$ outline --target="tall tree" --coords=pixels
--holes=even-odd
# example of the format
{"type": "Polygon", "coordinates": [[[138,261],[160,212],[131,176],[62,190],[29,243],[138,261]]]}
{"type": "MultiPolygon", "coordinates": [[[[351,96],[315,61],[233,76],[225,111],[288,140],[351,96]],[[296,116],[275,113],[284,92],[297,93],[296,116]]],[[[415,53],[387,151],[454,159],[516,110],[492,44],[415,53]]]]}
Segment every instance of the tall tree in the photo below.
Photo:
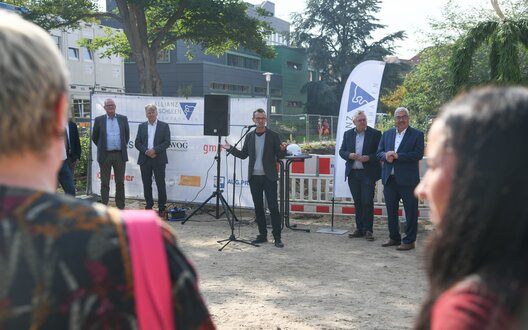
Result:
{"type": "Polygon", "coordinates": [[[467,32],[467,34],[457,41],[451,60],[452,82],[453,91],[470,86],[470,73],[472,66],[474,55],[481,46],[485,45],[489,47],[489,82],[500,84],[513,84],[526,83],[527,79],[522,74],[521,58],[525,55],[528,48],[528,18],[516,18],[510,19],[505,16],[500,8],[497,0],[491,0],[491,3],[497,15],[496,20],[486,20],[477,24],[467,32]]]}
{"type": "MultiPolygon", "coordinates": [[[[189,43],[202,45],[207,54],[220,54],[229,49],[242,48],[252,50],[264,57],[274,57],[274,50],[265,44],[265,38],[271,31],[269,25],[262,20],[249,17],[246,13],[248,5],[240,0],[115,0],[117,8],[111,12],[98,12],[92,0],[40,0],[38,1],[26,1],[30,12],[25,16],[46,29],[61,27],[74,27],[82,20],[98,18],[112,18],[118,21],[123,28],[123,33],[108,29],[105,37],[94,38],[91,42],[91,47],[105,47],[104,55],[114,54],[130,57],[135,61],[139,75],[141,92],[146,94],[161,95],[162,83],[156,67],[156,60],[160,51],[172,48],[177,40],[183,40],[189,43]]],[[[10,1],[18,5],[22,1],[10,1]]],[[[267,15],[261,11],[262,16],[267,15]]]]}
{"type": "MultiPolygon", "coordinates": [[[[381,60],[384,56],[393,54],[393,41],[404,39],[404,32],[402,31],[390,34],[378,40],[373,40],[372,32],[386,27],[378,22],[374,15],[379,11],[379,0],[308,0],[305,12],[293,14],[293,25],[295,30],[293,38],[296,45],[307,48],[310,62],[314,69],[321,73],[324,83],[328,86],[333,86],[336,97],[339,101],[343,87],[349,74],[357,64],[369,59],[381,60]]],[[[334,112],[339,110],[334,108],[334,112]]]]}

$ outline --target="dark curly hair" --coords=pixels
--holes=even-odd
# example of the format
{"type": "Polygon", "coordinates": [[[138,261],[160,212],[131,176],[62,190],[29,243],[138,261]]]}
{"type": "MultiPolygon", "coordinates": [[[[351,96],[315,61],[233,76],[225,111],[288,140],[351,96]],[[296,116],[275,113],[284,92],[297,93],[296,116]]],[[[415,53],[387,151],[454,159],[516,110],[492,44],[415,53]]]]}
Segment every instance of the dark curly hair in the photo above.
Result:
{"type": "Polygon", "coordinates": [[[528,89],[519,87],[505,88],[486,87],[460,96],[444,106],[438,119],[444,123],[448,147],[452,149],[456,158],[451,194],[446,211],[437,230],[431,235],[426,254],[426,267],[430,288],[415,325],[415,329],[430,329],[431,310],[436,300],[443,292],[472,274],[479,274],[487,287],[494,292],[503,308],[518,318],[526,305],[526,287],[528,283],[528,89]]]}

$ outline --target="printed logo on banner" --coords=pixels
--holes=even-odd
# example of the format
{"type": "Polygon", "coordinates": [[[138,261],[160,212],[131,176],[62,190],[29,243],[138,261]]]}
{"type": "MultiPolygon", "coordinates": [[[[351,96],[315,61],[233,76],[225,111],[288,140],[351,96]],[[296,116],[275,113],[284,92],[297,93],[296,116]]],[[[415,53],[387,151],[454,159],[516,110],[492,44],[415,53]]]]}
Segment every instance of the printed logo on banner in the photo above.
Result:
{"type": "Polygon", "coordinates": [[[169,150],[174,151],[181,151],[185,152],[188,151],[189,143],[187,140],[171,140],[170,147],[169,145],[169,150]]]}
{"type": "MultiPolygon", "coordinates": [[[[235,182],[235,186],[244,187],[249,186],[249,181],[247,180],[238,180],[238,178],[235,182]]],[[[232,185],[233,183],[233,179],[228,179],[228,185],[232,185]]]]}
{"type": "Polygon", "coordinates": [[[373,101],[375,98],[353,82],[352,81],[350,88],[347,112],[350,112],[360,107],[373,101]]]}
{"type": "Polygon", "coordinates": [[[198,103],[188,103],[180,102],[180,104],[181,108],[185,115],[187,119],[188,120],[189,120],[193,113],[196,107],[196,104],[198,103]]]}
{"type": "Polygon", "coordinates": [[[199,176],[181,175],[180,178],[179,185],[182,186],[199,187],[201,186],[200,181],[201,183],[201,177],[199,176]]]}
{"type": "MultiPolygon", "coordinates": [[[[224,176],[220,176],[220,180],[219,181],[220,187],[218,188],[223,189],[224,189],[225,185],[225,178],[224,176]]],[[[217,188],[216,184],[217,180],[217,176],[214,176],[214,180],[213,187],[216,188],[217,188]]]]}

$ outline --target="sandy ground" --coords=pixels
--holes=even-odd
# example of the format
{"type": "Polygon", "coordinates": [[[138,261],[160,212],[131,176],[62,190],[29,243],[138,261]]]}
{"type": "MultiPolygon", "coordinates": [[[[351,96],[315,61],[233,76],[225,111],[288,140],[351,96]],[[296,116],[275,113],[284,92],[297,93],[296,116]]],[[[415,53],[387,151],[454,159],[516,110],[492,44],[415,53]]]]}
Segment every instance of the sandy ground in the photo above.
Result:
{"type": "MultiPolygon", "coordinates": [[[[341,235],[317,233],[318,229],[330,227],[330,217],[305,217],[290,220],[301,228],[310,228],[309,233],[283,228],[284,249],[276,248],[271,241],[257,248],[234,240],[221,251],[217,251],[223,246],[216,241],[230,238],[231,228],[225,217],[218,219],[211,215],[199,212],[183,225],[178,221],[169,222],[177,232],[181,247],[193,262],[200,276],[200,288],[218,329],[407,329],[411,328],[426,290],[423,262],[423,248],[427,231],[420,230],[416,250],[402,252],[380,246],[389,237],[385,221],[377,220],[374,228],[375,242],[369,242],[363,239],[349,239],[348,233],[341,235]]],[[[241,213],[237,212],[238,221],[234,227],[235,238],[249,240],[255,237],[257,229],[250,212],[241,213]]],[[[350,230],[353,219],[335,218],[335,228],[350,230]]]]}

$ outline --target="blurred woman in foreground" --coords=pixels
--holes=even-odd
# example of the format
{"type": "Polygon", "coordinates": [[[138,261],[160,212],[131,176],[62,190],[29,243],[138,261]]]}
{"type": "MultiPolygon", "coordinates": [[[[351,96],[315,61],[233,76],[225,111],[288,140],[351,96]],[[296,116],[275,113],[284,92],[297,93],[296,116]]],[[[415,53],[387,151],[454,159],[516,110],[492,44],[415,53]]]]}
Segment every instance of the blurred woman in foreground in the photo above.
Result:
{"type": "Polygon", "coordinates": [[[524,329],[528,327],[528,124],[528,88],[485,88],[460,96],[445,106],[441,114],[434,122],[429,133],[426,151],[428,170],[422,181],[416,189],[416,196],[430,201],[430,219],[437,225],[437,229],[432,235],[426,254],[426,265],[429,284],[429,291],[416,323],[415,329],[524,329]]]}

